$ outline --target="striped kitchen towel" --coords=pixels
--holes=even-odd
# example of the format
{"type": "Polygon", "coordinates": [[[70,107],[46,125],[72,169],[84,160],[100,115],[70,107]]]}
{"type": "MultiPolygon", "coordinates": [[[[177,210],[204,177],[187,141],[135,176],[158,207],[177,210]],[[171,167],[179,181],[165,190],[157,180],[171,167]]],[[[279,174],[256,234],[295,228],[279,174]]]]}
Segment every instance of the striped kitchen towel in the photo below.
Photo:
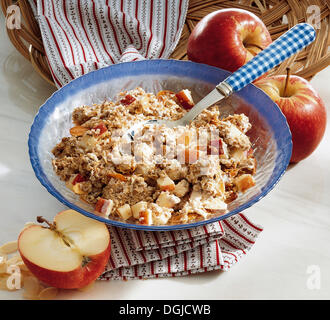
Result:
{"type": "Polygon", "coordinates": [[[242,214],[239,214],[222,221],[186,230],[151,232],[109,227],[112,239],[112,247],[111,256],[105,272],[101,275],[100,280],[121,280],[140,279],[181,276],[214,270],[221,270],[226,271],[251,249],[262,229],[261,227],[253,223],[242,214]]]}
{"type": "MultiPolygon", "coordinates": [[[[168,58],[178,43],[183,28],[188,6],[188,0],[28,0],[39,24],[49,66],[55,83],[59,87],[84,74],[112,64],[143,59],[168,58]]],[[[170,232],[146,232],[110,227],[112,242],[112,252],[107,268],[100,278],[104,280],[117,279],[140,279],[156,277],[181,276],[218,269],[226,271],[251,249],[263,228],[250,222],[242,213],[220,222],[218,222],[195,228],[170,232]]]]}
{"type": "Polygon", "coordinates": [[[115,63],[145,59],[162,58],[167,59],[175,48],[179,40],[184,24],[188,6],[188,0],[151,0],[147,1],[139,0],[28,0],[31,6],[40,28],[43,42],[49,66],[55,83],[59,87],[84,74],[115,63]]]}

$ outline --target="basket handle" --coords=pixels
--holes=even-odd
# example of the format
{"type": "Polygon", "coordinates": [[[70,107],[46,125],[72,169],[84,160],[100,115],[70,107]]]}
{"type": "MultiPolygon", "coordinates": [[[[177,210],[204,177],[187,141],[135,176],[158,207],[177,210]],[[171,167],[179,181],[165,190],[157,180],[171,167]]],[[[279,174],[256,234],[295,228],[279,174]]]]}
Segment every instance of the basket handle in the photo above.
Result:
{"type": "Polygon", "coordinates": [[[265,49],[219,84],[217,87],[226,97],[233,92],[238,91],[288,58],[301,50],[315,40],[315,31],[313,27],[306,23],[300,23],[289,30],[272,43],[265,49]]]}

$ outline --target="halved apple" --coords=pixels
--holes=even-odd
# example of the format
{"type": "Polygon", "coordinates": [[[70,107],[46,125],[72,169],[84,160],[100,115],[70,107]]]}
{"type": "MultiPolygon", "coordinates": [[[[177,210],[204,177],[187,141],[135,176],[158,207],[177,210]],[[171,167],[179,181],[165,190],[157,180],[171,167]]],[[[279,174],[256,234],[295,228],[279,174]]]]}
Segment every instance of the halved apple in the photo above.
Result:
{"type": "Polygon", "coordinates": [[[73,210],[67,210],[59,213],[55,216],[53,224],[38,216],[38,222],[47,222],[48,228],[41,225],[33,225],[26,228],[20,233],[18,240],[18,248],[23,261],[28,268],[38,279],[51,286],[66,289],[72,289],[81,288],[86,286],[97,278],[104,270],[109,258],[111,246],[110,241],[110,235],[106,225],[98,221],[88,218],[73,210]]]}

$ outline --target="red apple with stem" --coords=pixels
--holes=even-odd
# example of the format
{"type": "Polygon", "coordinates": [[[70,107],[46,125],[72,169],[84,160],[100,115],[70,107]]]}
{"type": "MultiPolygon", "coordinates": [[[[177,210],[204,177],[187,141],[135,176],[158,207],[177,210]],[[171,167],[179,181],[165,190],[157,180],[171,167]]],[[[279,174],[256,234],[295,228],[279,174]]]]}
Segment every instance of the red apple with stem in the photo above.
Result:
{"type": "Polygon", "coordinates": [[[54,287],[66,289],[73,289],[85,287],[96,279],[104,270],[110,255],[110,237],[109,232],[105,224],[95,220],[88,218],[73,210],[68,210],[57,213],[52,224],[42,217],[38,217],[38,222],[42,223],[46,222],[48,226],[37,225],[33,225],[26,228],[20,233],[18,240],[18,248],[23,261],[32,274],[45,283],[54,287]]]}
{"type": "Polygon", "coordinates": [[[293,148],[290,162],[293,163],[299,162],[309,156],[318,146],[324,134],[326,126],[326,108],[320,96],[307,80],[295,75],[290,75],[290,70],[287,68],[287,75],[278,75],[266,77],[255,82],[256,87],[257,86],[270,96],[271,99],[279,106],[286,118],[292,134],[293,148]]]}
{"type": "Polygon", "coordinates": [[[189,60],[207,64],[214,66],[233,72],[249,61],[257,54],[268,46],[272,41],[270,34],[262,20],[252,13],[248,11],[240,9],[222,9],[207,15],[195,26],[188,40],[187,52],[189,60]]]}

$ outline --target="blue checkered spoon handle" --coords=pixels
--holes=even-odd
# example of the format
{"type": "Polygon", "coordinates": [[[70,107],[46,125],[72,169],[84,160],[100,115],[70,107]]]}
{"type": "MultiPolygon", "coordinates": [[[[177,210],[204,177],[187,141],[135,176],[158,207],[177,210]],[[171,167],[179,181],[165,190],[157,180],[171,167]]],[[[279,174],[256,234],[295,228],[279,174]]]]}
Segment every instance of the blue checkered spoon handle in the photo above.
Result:
{"type": "Polygon", "coordinates": [[[257,55],[247,63],[232,74],[217,86],[217,89],[226,96],[245,87],[247,85],[279,64],[294,54],[298,52],[315,40],[315,31],[313,27],[306,23],[300,23],[289,30],[257,55]]]}

